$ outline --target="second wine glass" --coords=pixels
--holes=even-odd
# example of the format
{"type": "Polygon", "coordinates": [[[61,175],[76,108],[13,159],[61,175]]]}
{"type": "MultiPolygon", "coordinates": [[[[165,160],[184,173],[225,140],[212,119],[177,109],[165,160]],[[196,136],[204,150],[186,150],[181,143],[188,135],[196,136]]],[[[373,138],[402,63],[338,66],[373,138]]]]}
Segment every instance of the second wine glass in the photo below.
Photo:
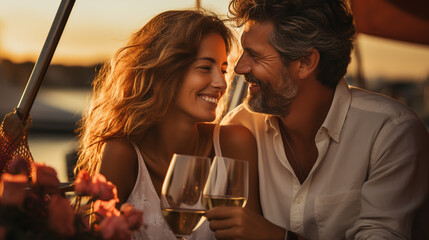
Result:
{"type": "Polygon", "coordinates": [[[210,169],[210,173],[204,189],[204,202],[207,209],[211,209],[215,207],[224,206],[232,206],[243,207],[246,205],[248,196],[248,162],[246,161],[223,157],[215,156],[215,157],[210,169]]]}

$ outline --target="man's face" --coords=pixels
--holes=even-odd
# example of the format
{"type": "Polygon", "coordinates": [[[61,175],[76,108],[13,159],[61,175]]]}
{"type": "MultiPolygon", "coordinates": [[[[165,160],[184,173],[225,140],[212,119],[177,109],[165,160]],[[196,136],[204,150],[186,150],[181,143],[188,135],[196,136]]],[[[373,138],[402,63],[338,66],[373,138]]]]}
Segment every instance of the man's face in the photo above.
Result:
{"type": "Polygon", "coordinates": [[[274,47],[269,43],[269,37],[273,29],[272,23],[260,23],[256,24],[252,22],[247,22],[241,38],[241,43],[243,48],[243,52],[235,68],[236,74],[243,74],[247,83],[249,83],[248,95],[245,101],[246,107],[251,111],[284,117],[288,114],[289,108],[298,91],[296,84],[290,75],[287,67],[283,66],[280,55],[274,47]]]}

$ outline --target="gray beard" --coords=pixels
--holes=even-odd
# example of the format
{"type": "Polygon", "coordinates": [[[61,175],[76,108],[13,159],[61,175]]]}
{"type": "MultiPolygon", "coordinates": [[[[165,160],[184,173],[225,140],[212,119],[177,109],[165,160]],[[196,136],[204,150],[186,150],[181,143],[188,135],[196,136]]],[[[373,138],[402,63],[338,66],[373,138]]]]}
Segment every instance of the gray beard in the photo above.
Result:
{"type": "Polygon", "coordinates": [[[245,106],[249,111],[253,112],[262,113],[274,116],[283,117],[287,116],[289,114],[290,106],[297,94],[298,88],[294,81],[288,77],[284,77],[286,78],[283,85],[279,89],[275,90],[268,84],[260,84],[261,89],[257,94],[253,95],[249,91],[245,101],[245,106]]]}

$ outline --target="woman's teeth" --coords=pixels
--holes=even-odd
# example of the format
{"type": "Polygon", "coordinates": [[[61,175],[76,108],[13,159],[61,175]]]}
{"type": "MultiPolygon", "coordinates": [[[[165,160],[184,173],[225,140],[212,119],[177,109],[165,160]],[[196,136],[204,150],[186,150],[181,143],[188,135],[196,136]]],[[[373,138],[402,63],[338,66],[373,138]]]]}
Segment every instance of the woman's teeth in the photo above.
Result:
{"type": "Polygon", "coordinates": [[[216,104],[217,104],[218,100],[219,99],[207,96],[200,96],[203,100],[216,104]]]}

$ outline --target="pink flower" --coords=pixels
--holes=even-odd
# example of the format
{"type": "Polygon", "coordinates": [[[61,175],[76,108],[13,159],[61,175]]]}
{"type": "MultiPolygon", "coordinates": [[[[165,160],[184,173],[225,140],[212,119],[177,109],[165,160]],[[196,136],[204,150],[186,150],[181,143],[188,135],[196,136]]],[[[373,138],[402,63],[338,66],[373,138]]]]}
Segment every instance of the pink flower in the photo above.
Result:
{"type": "Polygon", "coordinates": [[[32,183],[38,186],[42,186],[48,188],[55,188],[55,189],[59,186],[59,182],[60,183],[58,179],[57,174],[54,168],[46,166],[45,164],[40,164],[35,162],[33,163],[32,176],[32,183]]]}
{"type": "Polygon", "coordinates": [[[27,176],[23,174],[14,175],[9,173],[3,173],[1,176],[1,180],[3,183],[3,191],[1,199],[1,203],[5,205],[22,206],[25,196],[25,188],[27,184],[28,180],[27,176]]]}
{"type": "Polygon", "coordinates": [[[118,199],[116,186],[111,182],[106,180],[106,178],[101,174],[97,173],[92,179],[92,195],[97,198],[101,200],[106,201],[113,199],[118,199]]]}
{"type": "Polygon", "coordinates": [[[111,182],[106,180],[106,179],[103,175],[98,173],[91,178],[86,170],[81,170],[78,175],[75,182],[75,191],[80,194],[90,195],[96,198],[101,200],[106,201],[113,199],[117,199],[117,190],[115,185],[111,182]]]}
{"type": "Polygon", "coordinates": [[[94,212],[97,213],[103,217],[120,216],[120,211],[115,207],[117,202],[119,202],[119,200],[117,199],[112,199],[108,201],[97,200],[94,202],[93,209],[94,212]]]}
{"type": "Polygon", "coordinates": [[[128,228],[128,224],[127,224],[125,219],[124,216],[111,216],[113,217],[108,217],[104,219],[103,220],[100,224],[99,229],[104,240],[129,240],[131,237],[131,232],[128,228]]]}
{"type": "Polygon", "coordinates": [[[123,214],[128,225],[130,230],[136,230],[140,228],[140,227],[143,223],[143,212],[139,210],[135,209],[133,205],[128,203],[124,203],[121,207],[120,209],[123,214]]]}
{"type": "Polygon", "coordinates": [[[49,203],[48,209],[49,219],[49,227],[56,232],[61,236],[68,237],[66,236],[71,236],[75,234],[74,221],[74,214],[73,209],[69,201],[65,198],[58,195],[53,195],[49,203]]]}
{"type": "Polygon", "coordinates": [[[92,195],[92,180],[89,174],[86,170],[87,169],[82,169],[84,170],[79,171],[75,181],[75,191],[78,193],[88,195],[92,195]]]}

